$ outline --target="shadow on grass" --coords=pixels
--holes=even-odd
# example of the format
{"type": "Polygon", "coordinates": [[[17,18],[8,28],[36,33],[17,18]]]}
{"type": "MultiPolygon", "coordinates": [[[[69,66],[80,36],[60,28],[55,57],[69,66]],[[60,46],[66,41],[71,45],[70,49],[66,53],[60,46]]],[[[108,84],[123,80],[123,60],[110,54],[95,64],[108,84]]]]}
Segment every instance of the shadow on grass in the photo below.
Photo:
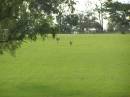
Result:
{"type": "Polygon", "coordinates": [[[82,95],[81,91],[75,90],[65,90],[61,88],[48,86],[47,85],[33,84],[35,83],[29,84],[31,83],[27,84],[28,83],[24,84],[26,83],[19,85],[16,87],[12,87],[12,89],[0,89],[0,97],[76,97],[82,95]]]}
{"type": "MultiPolygon", "coordinates": [[[[101,90],[100,86],[99,88],[95,88],[90,86],[83,89],[81,88],[78,89],[78,86],[77,88],[73,88],[77,86],[72,87],[67,85],[67,88],[64,84],[63,88],[62,86],[58,86],[55,84],[39,83],[29,83],[31,82],[27,83],[25,82],[17,85],[15,84],[5,84],[7,83],[0,84],[0,97],[130,97],[129,90],[126,90],[126,93],[125,91],[121,91],[119,92],[115,90],[111,91],[108,89],[107,91],[107,88],[104,88],[104,90],[101,90]]],[[[116,87],[115,89],[117,89],[116,87]]],[[[125,90],[125,87],[124,88],[125,90]]]]}

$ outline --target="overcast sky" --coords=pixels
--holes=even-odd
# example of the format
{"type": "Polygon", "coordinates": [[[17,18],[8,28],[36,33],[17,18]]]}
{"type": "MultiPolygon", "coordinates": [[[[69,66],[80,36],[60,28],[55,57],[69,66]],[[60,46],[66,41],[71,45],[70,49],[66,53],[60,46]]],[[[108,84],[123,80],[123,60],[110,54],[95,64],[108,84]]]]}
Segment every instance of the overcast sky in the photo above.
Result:
{"type": "MultiPolygon", "coordinates": [[[[74,0],[77,1],[76,10],[79,11],[91,10],[94,6],[95,4],[99,4],[99,0],[74,0]],[[88,4],[89,6],[91,4],[91,6],[87,7],[88,4]],[[92,5],[93,5],[93,6],[92,7],[92,5]],[[90,3],[90,4],[89,4],[89,3],[90,3]]],[[[112,1],[117,1],[126,3],[130,3],[130,0],[114,0],[112,1]]],[[[107,1],[105,0],[100,0],[103,1],[107,1]]]]}

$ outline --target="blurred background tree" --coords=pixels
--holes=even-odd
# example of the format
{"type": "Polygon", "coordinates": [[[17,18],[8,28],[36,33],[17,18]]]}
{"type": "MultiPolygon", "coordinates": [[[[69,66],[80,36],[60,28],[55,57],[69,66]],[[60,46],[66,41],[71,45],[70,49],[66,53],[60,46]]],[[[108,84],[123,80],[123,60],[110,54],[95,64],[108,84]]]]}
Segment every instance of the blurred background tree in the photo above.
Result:
{"type": "Polygon", "coordinates": [[[129,23],[129,19],[126,18],[130,16],[130,11],[129,13],[130,9],[130,4],[118,2],[119,1],[115,2],[111,1],[113,0],[109,0],[105,2],[103,8],[104,6],[104,11],[109,14],[108,17],[108,31],[120,32],[124,34],[126,32],[128,32],[130,27],[129,23]]]}

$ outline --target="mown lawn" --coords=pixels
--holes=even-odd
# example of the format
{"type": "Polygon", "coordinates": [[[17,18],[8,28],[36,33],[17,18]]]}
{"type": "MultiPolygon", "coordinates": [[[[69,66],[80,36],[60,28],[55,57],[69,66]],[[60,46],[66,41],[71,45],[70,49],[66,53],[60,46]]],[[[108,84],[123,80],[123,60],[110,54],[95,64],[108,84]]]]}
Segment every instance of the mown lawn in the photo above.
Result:
{"type": "Polygon", "coordinates": [[[118,34],[114,35],[59,35],[60,39],[59,43],[52,39],[50,37],[46,40],[39,39],[38,41],[34,42],[28,41],[22,45],[23,46],[16,51],[16,56],[14,57],[7,53],[3,55],[0,55],[0,97],[130,97],[130,35],[123,35],[118,34]],[[73,42],[72,46],[68,45],[70,40],[73,42]]]}

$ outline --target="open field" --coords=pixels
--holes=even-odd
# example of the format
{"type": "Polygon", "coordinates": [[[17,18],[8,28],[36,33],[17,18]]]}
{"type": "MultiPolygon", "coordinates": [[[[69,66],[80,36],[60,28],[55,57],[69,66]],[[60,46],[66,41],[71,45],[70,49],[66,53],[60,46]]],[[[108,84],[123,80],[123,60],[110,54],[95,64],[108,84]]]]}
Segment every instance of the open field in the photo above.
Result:
{"type": "Polygon", "coordinates": [[[24,43],[23,46],[16,51],[16,57],[12,57],[11,55],[7,53],[1,56],[0,57],[0,97],[130,97],[130,35],[123,35],[117,34],[115,35],[60,35],[60,39],[59,43],[50,38],[44,41],[41,39],[35,42],[27,41],[27,43],[24,43]],[[70,40],[73,42],[72,46],[68,45],[70,40]]]}

